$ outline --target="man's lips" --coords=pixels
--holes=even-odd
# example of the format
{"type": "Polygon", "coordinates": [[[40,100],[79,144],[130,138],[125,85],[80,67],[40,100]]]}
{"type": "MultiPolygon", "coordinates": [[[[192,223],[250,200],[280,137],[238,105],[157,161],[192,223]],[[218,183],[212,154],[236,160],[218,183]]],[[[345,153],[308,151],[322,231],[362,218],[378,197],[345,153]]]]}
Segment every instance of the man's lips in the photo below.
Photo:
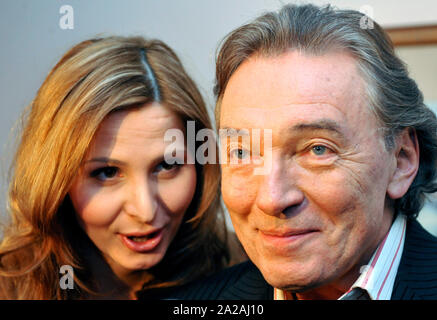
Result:
{"type": "Polygon", "coordinates": [[[286,237],[295,236],[317,231],[317,229],[312,228],[308,228],[306,229],[283,229],[259,230],[262,234],[267,236],[274,237],[286,237]]]}
{"type": "Polygon", "coordinates": [[[282,247],[286,247],[297,244],[315,234],[320,230],[312,228],[308,228],[306,229],[276,229],[262,230],[258,230],[260,235],[263,242],[269,246],[278,248],[278,249],[282,247]]]}

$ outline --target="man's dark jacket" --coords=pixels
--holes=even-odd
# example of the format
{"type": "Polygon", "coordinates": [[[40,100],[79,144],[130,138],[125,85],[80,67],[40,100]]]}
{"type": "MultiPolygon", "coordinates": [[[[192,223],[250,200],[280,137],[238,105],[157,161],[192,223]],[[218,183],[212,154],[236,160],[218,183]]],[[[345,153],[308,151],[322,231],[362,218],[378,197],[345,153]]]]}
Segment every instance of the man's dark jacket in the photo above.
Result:
{"type": "MultiPolygon", "coordinates": [[[[177,289],[151,290],[138,293],[139,299],[171,299],[194,300],[273,300],[273,288],[266,282],[257,268],[249,261],[234,266],[207,278],[199,280],[177,289]]],[[[408,221],[404,249],[395,281],[391,299],[396,300],[437,300],[437,238],[428,233],[416,220],[408,221]]]]}

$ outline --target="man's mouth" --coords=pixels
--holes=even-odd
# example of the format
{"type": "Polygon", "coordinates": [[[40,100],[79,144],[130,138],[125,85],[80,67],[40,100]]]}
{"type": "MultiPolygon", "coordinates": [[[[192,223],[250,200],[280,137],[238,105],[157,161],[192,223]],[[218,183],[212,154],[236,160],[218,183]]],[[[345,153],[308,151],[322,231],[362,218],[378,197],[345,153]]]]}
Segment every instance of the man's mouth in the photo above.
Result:
{"type": "Polygon", "coordinates": [[[259,233],[264,244],[268,246],[271,250],[281,252],[287,248],[286,252],[293,247],[299,246],[311,237],[317,234],[320,231],[312,228],[306,228],[304,229],[293,229],[271,230],[259,230],[259,233]]]}

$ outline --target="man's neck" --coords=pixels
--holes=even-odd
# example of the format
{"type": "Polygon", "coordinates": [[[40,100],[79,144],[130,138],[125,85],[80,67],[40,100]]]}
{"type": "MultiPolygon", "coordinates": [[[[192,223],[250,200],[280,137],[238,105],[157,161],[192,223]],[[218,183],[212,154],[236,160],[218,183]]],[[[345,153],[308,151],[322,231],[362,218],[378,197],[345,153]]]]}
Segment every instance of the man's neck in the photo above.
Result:
{"type": "Polygon", "coordinates": [[[107,261],[99,254],[93,250],[91,248],[86,258],[87,262],[91,269],[91,273],[93,276],[99,294],[102,294],[105,299],[135,299],[134,293],[142,288],[142,284],[149,278],[145,271],[139,272],[125,272],[122,270],[117,270],[117,266],[111,266],[111,263],[107,261]]]}
{"type": "Polygon", "coordinates": [[[343,278],[338,281],[334,283],[330,283],[327,285],[308,290],[304,292],[296,293],[297,300],[336,300],[349,290],[353,284],[358,278],[360,274],[360,267],[355,267],[346,274],[343,278]]]}

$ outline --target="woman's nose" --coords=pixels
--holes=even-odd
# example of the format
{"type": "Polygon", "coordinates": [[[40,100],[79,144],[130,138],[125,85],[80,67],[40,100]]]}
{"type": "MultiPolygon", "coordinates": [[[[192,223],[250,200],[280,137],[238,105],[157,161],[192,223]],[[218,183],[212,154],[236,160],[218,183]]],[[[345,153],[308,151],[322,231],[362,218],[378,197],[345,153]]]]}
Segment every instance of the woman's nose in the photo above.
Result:
{"type": "Polygon", "coordinates": [[[129,188],[127,188],[126,192],[126,196],[125,209],[126,213],[143,223],[149,223],[153,221],[156,215],[158,208],[157,191],[153,183],[149,181],[145,178],[140,178],[142,179],[137,179],[131,183],[129,188]]]}

